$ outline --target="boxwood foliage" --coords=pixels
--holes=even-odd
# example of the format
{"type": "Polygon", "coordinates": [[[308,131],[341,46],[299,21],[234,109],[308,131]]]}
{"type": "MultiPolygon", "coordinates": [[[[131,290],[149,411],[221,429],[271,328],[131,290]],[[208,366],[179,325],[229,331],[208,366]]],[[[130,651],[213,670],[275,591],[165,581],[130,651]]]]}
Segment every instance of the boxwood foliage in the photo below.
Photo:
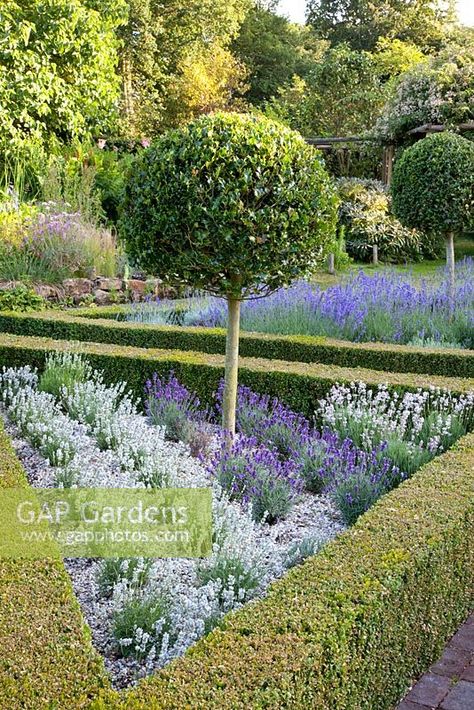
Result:
{"type": "Polygon", "coordinates": [[[226,617],[220,628],[198,643],[186,656],[129,692],[121,708],[133,709],[220,708],[278,708],[334,710],[390,710],[402,696],[412,680],[418,677],[439,655],[443,646],[474,605],[474,434],[462,438],[454,449],[429,463],[401,487],[381,499],[355,526],[270,587],[267,597],[226,617]]]}
{"type": "MultiPolygon", "coordinates": [[[[217,389],[224,372],[224,359],[223,355],[167,350],[147,349],[98,343],[70,341],[25,336],[3,335],[0,344],[0,365],[17,366],[28,364],[42,369],[48,353],[54,350],[81,352],[93,366],[103,372],[107,382],[126,381],[130,389],[139,399],[142,395],[145,381],[155,372],[165,376],[172,368],[182,383],[195,392],[204,403],[213,404],[213,394],[217,389]]],[[[433,386],[444,387],[454,392],[465,392],[474,388],[474,378],[443,377],[413,373],[395,373],[359,368],[352,368],[314,363],[287,362],[279,360],[270,361],[256,358],[241,358],[240,382],[256,391],[278,397],[294,409],[309,417],[313,416],[318,399],[325,396],[335,381],[349,383],[356,380],[361,380],[374,387],[385,382],[392,389],[400,392],[433,386]]]]}
{"type": "MultiPolygon", "coordinates": [[[[263,358],[305,363],[320,363],[351,367],[360,367],[393,372],[407,372],[456,377],[474,377],[474,351],[458,349],[433,349],[377,343],[353,343],[312,336],[282,336],[243,332],[240,339],[240,352],[243,357],[263,358]]],[[[217,328],[208,328],[177,326],[159,326],[135,323],[130,323],[106,319],[121,312],[105,308],[91,311],[93,317],[85,317],[88,311],[69,312],[50,312],[34,314],[0,313],[0,331],[16,334],[134,346],[142,348],[155,348],[221,354],[225,353],[225,330],[217,328]]]]}
{"type": "MultiPolygon", "coordinates": [[[[68,576],[61,562],[54,560],[20,560],[0,559],[0,707],[4,710],[38,710],[42,708],[87,708],[92,699],[107,693],[108,682],[102,659],[93,648],[68,576]]],[[[0,421],[0,497],[2,488],[28,486],[25,474],[0,421]]]]}

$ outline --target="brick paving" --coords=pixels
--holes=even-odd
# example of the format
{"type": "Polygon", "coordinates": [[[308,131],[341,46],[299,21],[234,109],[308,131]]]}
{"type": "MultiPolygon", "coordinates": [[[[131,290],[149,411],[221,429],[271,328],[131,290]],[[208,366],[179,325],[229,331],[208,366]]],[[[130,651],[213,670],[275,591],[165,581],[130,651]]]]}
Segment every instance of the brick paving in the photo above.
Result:
{"type": "Polygon", "coordinates": [[[446,647],[442,656],[412,688],[395,710],[474,710],[474,612],[453,637],[446,647]]]}

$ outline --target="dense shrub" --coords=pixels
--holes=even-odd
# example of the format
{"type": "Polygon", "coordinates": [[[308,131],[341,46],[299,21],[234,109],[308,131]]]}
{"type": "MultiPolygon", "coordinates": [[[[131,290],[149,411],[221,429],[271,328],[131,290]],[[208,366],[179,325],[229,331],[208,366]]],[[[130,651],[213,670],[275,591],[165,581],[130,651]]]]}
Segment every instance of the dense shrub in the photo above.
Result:
{"type": "Polygon", "coordinates": [[[405,151],[395,165],[392,184],[393,206],[395,213],[404,224],[412,228],[422,229],[436,239],[436,234],[445,237],[450,309],[453,313],[459,306],[456,297],[456,284],[454,238],[474,226],[474,143],[457,135],[446,132],[428,136],[405,151]]]}
{"type": "MultiPolygon", "coordinates": [[[[424,337],[413,341],[418,347],[385,344],[380,342],[368,343],[355,343],[323,337],[303,335],[291,335],[287,336],[245,332],[241,336],[241,356],[248,357],[284,360],[289,362],[310,363],[316,362],[345,367],[362,367],[380,371],[423,373],[444,376],[447,372],[452,377],[474,377],[474,354],[464,349],[439,347],[439,341],[426,342],[424,337]]],[[[221,328],[169,326],[160,327],[105,320],[108,316],[123,313],[123,307],[99,308],[78,311],[78,317],[69,312],[57,311],[38,314],[0,313],[0,330],[5,333],[130,346],[218,354],[225,353],[225,331],[221,328]]],[[[457,329],[456,340],[463,341],[466,347],[474,348],[473,330],[467,318],[453,325],[457,329]]]]}
{"type": "Polygon", "coordinates": [[[362,180],[351,178],[338,180],[338,188],[341,201],[339,212],[339,223],[344,229],[347,251],[355,260],[367,262],[372,260],[372,246],[377,245],[380,259],[385,262],[394,263],[402,263],[406,261],[418,261],[425,257],[437,257],[441,252],[443,244],[430,242],[421,231],[405,228],[390,212],[390,198],[383,184],[375,180],[362,180]]]}
{"type": "MultiPolygon", "coordinates": [[[[47,356],[54,350],[64,350],[81,353],[95,369],[102,370],[107,383],[126,381],[134,396],[143,397],[143,383],[157,372],[160,377],[166,377],[172,369],[184,386],[196,393],[204,405],[213,403],[212,394],[218,388],[224,369],[224,360],[222,356],[203,353],[143,349],[96,343],[84,343],[57,341],[41,338],[3,335],[0,342],[0,362],[12,366],[31,365],[43,370],[47,356]]],[[[461,378],[370,370],[359,367],[352,368],[314,363],[276,362],[270,369],[268,360],[250,359],[242,362],[241,381],[255,391],[277,397],[294,410],[309,417],[313,416],[317,400],[326,395],[334,382],[348,383],[362,379],[373,388],[382,383],[388,383],[389,389],[401,392],[434,386],[445,387],[454,392],[465,392],[473,388],[474,377],[461,378]]]]}
{"type": "Polygon", "coordinates": [[[377,125],[377,131],[385,141],[406,142],[408,131],[427,123],[454,125],[474,119],[472,100],[474,88],[474,63],[470,46],[454,51],[448,48],[435,57],[425,60],[401,75],[396,90],[387,103],[377,125]]]}

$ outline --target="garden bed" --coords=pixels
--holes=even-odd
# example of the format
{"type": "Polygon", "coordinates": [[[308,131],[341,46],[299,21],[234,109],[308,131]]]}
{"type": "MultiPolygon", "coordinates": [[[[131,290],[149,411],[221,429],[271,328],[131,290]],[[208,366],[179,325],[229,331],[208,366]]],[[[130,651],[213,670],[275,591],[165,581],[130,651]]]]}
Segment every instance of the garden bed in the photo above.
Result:
{"type": "MultiPolygon", "coordinates": [[[[216,630],[193,646],[183,659],[175,659],[203,633],[194,629],[172,647],[149,657],[116,653],[121,643],[109,635],[116,602],[99,590],[102,562],[76,561],[65,563],[96,646],[105,656],[105,664],[118,688],[172,661],[171,665],[120,697],[109,688],[101,663],[87,643],[92,672],[92,695],[108,699],[89,707],[146,708],[151,702],[158,707],[277,707],[285,705],[350,708],[354,697],[360,698],[360,707],[390,707],[402,694],[409,681],[433,657],[473,601],[468,569],[455,580],[456,594],[438,588],[440,576],[449,575],[474,554],[470,540],[474,465],[474,440],[466,434],[454,449],[428,464],[395,491],[387,494],[353,528],[268,588],[269,581],[282,575],[292,554],[300,562],[306,540],[328,541],[342,526],[340,516],[354,503],[352,494],[346,496],[345,477],[334,479],[344,493],[337,498],[337,487],[305,495],[285,513],[278,513],[273,524],[255,522],[233,502],[229,508],[235,531],[245,529],[252,540],[245,559],[249,569],[258,569],[263,575],[248,597],[258,597],[251,605],[221,619],[216,630]],[[415,629],[422,623],[432,625],[428,646],[411,648],[407,618],[415,629]],[[402,671],[383,680],[389,662],[397,662],[402,671]],[[438,623],[442,605],[450,610],[446,619],[438,623]],[[426,476],[427,493],[415,481],[426,476]],[[217,666],[222,666],[222,683],[215,676],[217,666]],[[376,511],[384,510],[385,528],[376,511]],[[193,679],[195,673],[205,681],[197,685],[193,679]],[[369,660],[375,675],[368,680],[369,660]],[[448,503],[455,512],[449,520],[448,503]],[[448,470],[437,463],[446,459],[448,470]],[[432,508],[432,493],[439,507],[432,508]]],[[[457,396],[440,395],[439,416],[461,398],[472,408],[473,380],[389,373],[243,358],[241,380],[270,385],[270,393],[304,405],[306,415],[312,416],[322,395],[329,395],[316,420],[347,436],[346,408],[360,415],[371,410],[373,402],[402,401],[418,412],[416,388],[439,384],[456,390],[457,396]],[[362,374],[368,381],[368,387],[349,384],[362,374]],[[348,383],[334,390],[334,378],[348,383]],[[379,387],[385,379],[391,383],[387,389],[379,387]]],[[[76,415],[63,414],[47,397],[24,420],[16,414],[7,425],[33,485],[134,485],[134,473],[122,464],[138,451],[134,442],[117,448],[98,446],[98,429],[76,415]],[[56,421],[51,429],[61,438],[61,452],[71,446],[80,464],[77,481],[67,478],[48,447],[36,441],[35,452],[27,442],[45,411],[56,421]]],[[[204,403],[210,404],[224,368],[222,356],[53,340],[6,335],[0,349],[0,363],[17,367],[28,363],[42,370],[54,350],[79,352],[88,366],[104,369],[103,404],[113,401],[122,379],[133,385],[134,395],[142,395],[144,381],[157,371],[164,376],[172,367],[188,386],[206,394],[204,403]]],[[[243,389],[239,397],[239,436],[255,435],[259,440],[241,451],[248,457],[252,447],[266,444],[271,426],[278,436],[289,421],[292,429],[305,443],[309,424],[280,405],[243,389]],[[260,427],[260,413],[264,412],[268,423],[260,427]]],[[[219,445],[213,443],[205,462],[190,458],[188,449],[161,440],[140,413],[127,410],[123,412],[134,441],[157,442],[179,477],[176,485],[203,485],[209,468],[217,475],[226,474],[212,458],[219,445]]],[[[430,457],[464,433],[458,428],[444,443],[443,421],[434,419],[422,450],[430,457]]],[[[182,562],[173,565],[173,585],[177,593],[186,596],[183,586],[195,586],[196,567],[182,562]]],[[[391,468],[371,475],[374,494],[369,504],[393,486],[391,468]]],[[[390,451],[400,454],[397,410],[389,408],[381,419],[394,435],[390,451]]],[[[71,683],[71,707],[87,706],[80,681],[71,683]]],[[[153,563],[151,581],[170,574],[165,561],[153,563]]],[[[360,459],[364,466],[377,465],[384,448],[374,458],[360,459]]],[[[245,596],[219,611],[219,615],[247,600],[245,596]]],[[[24,704],[35,709],[35,689],[24,704]]],[[[65,695],[58,682],[50,692],[65,695]]],[[[156,389],[156,379],[148,384],[148,395],[156,389]]],[[[364,503],[349,522],[367,509],[364,503]]],[[[51,563],[61,578],[61,566],[51,563]]],[[[379,421],[378,404],[372,414],[379,421]]],[[[416,453],[408,447],[409,461],[416,453]]],[[[464,426],[472,427],[471,414],[464,426]]],[[[353,459],[349,446],[347,463],[353,459]]],[[[356,440],[357,426],[350,434],[356,440]]],[[[175,620],[184,612],[175,611],[175,620]]]]}
{"type": "MultiPolygon", "coordinates": [[[[99,376],[76,359],[66,357],[66,365],[61,359],[39,380],[43,389],[37,390],[35,373],[28,369],[7,371],[0,379],[0,397],[7,405],[1,412],[31,484],[37,487],[104,487],[109,488],[212,487],[214,503],[214,527],[216,538],[210,560],[127,560],[117,566],[117,561],[66,560],[65,564],[97,648],[104,654],[107,668],[116,686],[126,685],[155,670],[179,655],[202,634],[206,625],[226,612],[263,593],[271,580],[280,576],[304,555],[312,553],[344,527],[329,495],[311,495],[287,479],[281,480],[280,503],[269,500],[268,514],[275,517],[271,526],[251,508],[244,508],[223,492],[218,479],[210,475],[204,461],[192,457],[186,445],[165,440],[163,428],[151,425],[143,415],[136,412],[123,387],[105,387],[99,376]],[[146,641],[126,618],[133,603],[148,604],[157,597],[157,589],[162,596],[169,596],[170,618],[180,634],[146,641]],[[88,380],[78,382],[72,391],[51,396],[51,371],[55,366],[60,373],[70,375],[75,366],[88,380]]],[[[209,424],[200,432],[206,446],[219,446],[219,430],[209,424]]],[[[254,445],[249,439],[240,453],[251,458],[254,445]]],[[[176,396],[183,391],[175,384],[176,396]]],[[[276,464],[276,456],[270,456],[272,464],[276,464]]],[[[264,504],[263,492],[258,504],[264,504]]]]}
{"type": "MultiPolygon", "coordinates": [[[[177,707],[241,708],[254,707],[309,707],[348,710],[353,707],[390,709],[412,681],[435,660],[444,644],[474,605],[474,515],[472,493],[474,485],[474,434],[462,438],[453,449],[427,465],[410,480],[384,498],[347,533],[271,587],[265,599],[227,618],[224,626],[196,645],[192,652],[123,696],[110,691],[99,657],[91,647],[62,565],[49,562],[2,563],[2,603],[0,611],[3,645],[0,692],[2,707],[36,708],[58,703],[59,707],[133,710],[153,706],[173,710],[177,707]]],[[[25,485],[25,476],[5,435],[0,432],[0,486],[25,485]]]]}

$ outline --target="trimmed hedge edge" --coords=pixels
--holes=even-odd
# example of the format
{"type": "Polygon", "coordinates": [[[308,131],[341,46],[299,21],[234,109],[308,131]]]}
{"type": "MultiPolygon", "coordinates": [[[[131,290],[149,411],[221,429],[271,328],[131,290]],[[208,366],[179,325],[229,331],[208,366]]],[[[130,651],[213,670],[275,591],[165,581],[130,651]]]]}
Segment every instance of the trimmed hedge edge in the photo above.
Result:
{"type": "Polygon", "coordinates": [[[129,692],[122,707],[135,710],[151,707],[169,710],[180,708],[278,708],[336,710],[388,710],[400,699],[409,685],[437,659],[444,645],[474,606],[474,433],[462,438],[453,449],[426,465],[408,481],[383,498],[350,529],[316,555],[272,585],[266,597],[226,617],[220,629],[201,641],[183,658],[129,692]]]}
{"type": "MultiPolygon", "coordinates": [[[[139,348],[87,342],[69,341],[25,336],[3,335],[0,341],[0,366],[18,366],[28,364],[42,369],[47,353],[56,350],[66,350],[82,353],[94,367],[103,371],[106,382],[126,381],[134,394],[141,399],[145,382],[155,372],[166,375],[172,368],[183,384],[195,391],[204,403],[211,404],[213,394],[217,389],[224,370],[224,356],[201,353],[139,348]]],[[[318,399],[324,397],[335,381],[348,383],[359,379],[374,387],[385,382],[390,388],[401,392],[434,386],[444,387],[454,392],[465,392],[474,388],[474,379],[435,376],[410,373],[393,373],[361,368],[347,368],[314,363],[310,364],[251,358],[240,358],[240,382],[259,392],[279,397],[290,406],[309,417],[313,416],[318,399]]]]}
{"type": "MultiPolygon", "coordinates": [[[[474,351],[458,349],[434,349],[378,343],[354,343],[321,337],[303,336],[283,336],[243,332],[240,341],[240,350],[243,357],[261,357],[295,362],[331,364],[339,366],[358,367],[395,372],[408,372],[441,376],[474,377],[474,351]]],[[[98,314],[99,309],[93,309],[89,315],[85,309],[74,311],[57,311],[34,313],[0,313],[0,331],[21,335],[39,336],[74,340],[109,343],[147,348],[156,348],[221,354],[225,353],[225,330],[216,328],[205,328],[178,326],[158,326],[117,321],[109,318],[122,311],[104,307],[98,314]]]]}
{"type": "MultiPolygon", "coordinates": [[[[40,708],[77,709],[88,708],[93,700],[110,695],[111,690],[102,658],[94,649],[69,577],[62,563],[57,560],[18,560],[0,559],[0,707],[4,710],[36,710],[40,708]]],[[[2,488],[28,486],[25,472],[14,451],[0,418],[0,496],[2,488]]]]}

